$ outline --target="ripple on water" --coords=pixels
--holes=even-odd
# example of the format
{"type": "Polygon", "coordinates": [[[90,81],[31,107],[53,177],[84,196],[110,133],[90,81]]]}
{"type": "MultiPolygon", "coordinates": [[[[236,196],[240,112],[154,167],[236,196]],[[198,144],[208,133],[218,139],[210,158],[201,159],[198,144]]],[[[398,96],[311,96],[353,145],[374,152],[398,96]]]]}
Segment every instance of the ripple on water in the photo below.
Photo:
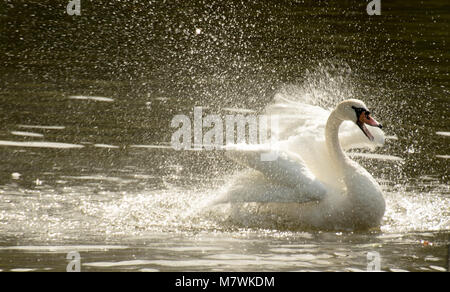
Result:
{"type": "Polygon", "coordinates": [[[429,268],[431,268],[433,270],[441,272],[446,272],[447,270],[446,268],[438,266],[432,265],[430,265],[429,268]]]}
{"type": "Polygon", "coordinates": [[[41,138],[45,136],[42,134],[32,132],[20,131],[11,131],[12,136],[13,135],[20,136],[32,137],[41,138]]]}
{"type": "Polygon", "coordinates": [[[95,262],[83,263],[83,266],[94,267],[98,267],[107,268],[116,267],[135,266],[145,265],[152,264],[152,261],[144,260],[129,260],[129,261],[109,262],[95,262]]]}
{"type": "Polygon", "coordinates": [[[8,141],[0,140],[0,146],[24,147],[39,148],[45,148],[66,149],[74,149],[83,148],[84,146],[82,145],[65,143],[51,142],[28,142],[8,141]]]}
{"type": "Polygon", "coordinates": [[[114,100],[115,99],[106,97],[92,96],[87,96],[80,95],[76,96],[71,96],[67,97],[70,99],[77,100],[90,100],[94,101],[109,102],[114,102],[114,100]]]}
{"type": "Polygon", "coordinates": [[[437,158],[446,159],[450,159],[450,155],[436,155],[437,158]]]}
{"type": "Polygon", "coordinates": [[[118,146],[106,144],[94,144],[94,147],[101,148],[115,149],[119,149],[120,147],[118,146]]]}
{"type": "Polygon", "coordinates": [[[138,272],[159,272],[159,271],[158,269],[150,268],[143,268],[138,270],[140,271],[138,272]]]}
{"type": "Polygon", "coordinates": [[[435,133],[438,135],[445,136],[450,136],[450,132],[440,131],[439,131],[435,133]]]}
{"type": "Polygon", "coordinates": [[[30,272],[35,271],[38,269],[28,268],[15,268],[8,270],[11,272],[30,272]]]}
{"type": "Polygon", "coordinates": [[[218,251],[222,251],[225,249],[224,248],[209,246],[186,246],[180,247],[174,246],[172,247],[165,248],[161,247],[157,249],[162,250],[166,250],[174,252],[200,252],[202,253],[207,252],[218,251]]]}
{"type": "Polygon", "coordinates": [[[117,250],[126,249],[130,248],[128,246],[112,245],[67,245],[63,246],[8,246],[0,247],[0,251],[21,251],[26,252],[49,253],[67,253],[73,251],[83,252],[98,251],[117,250]]]}
{"type": "Polygon", "coordinates": [[[402,269],[394,268],[389,268],[389,271],[394,272],[408,272],[410,271],[402,269]]]}
{"type": "Polygon", "coordinates": [[[128,147],[132,148],[136,148],[151,149],[169,149],[173,150],[173,148],[172,146],[164,145],[131,145],[128,147]]]}
{"type": "Polygon", "coordinates": [[[65,129],[65,126],[52,126],[34,125],[18,125],[19,128],[34,129],[54,130],[61,130],[65,129]]]}

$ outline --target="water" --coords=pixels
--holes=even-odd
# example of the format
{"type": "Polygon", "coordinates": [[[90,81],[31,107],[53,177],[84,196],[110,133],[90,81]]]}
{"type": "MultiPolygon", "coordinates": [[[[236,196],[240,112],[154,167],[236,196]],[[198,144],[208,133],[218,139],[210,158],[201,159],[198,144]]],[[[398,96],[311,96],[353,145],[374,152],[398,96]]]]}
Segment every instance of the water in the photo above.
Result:
{"type": "Polygon", "coordinates": [[[56,5],[49,1],[1,1],[0,6],[0,162],[0,271],[64,271],[68,262],[66,255],[73,250],[81,254],[82,271],[350,271],[367,270],[367,252],[379,252],[381,259],[381,269],[385,271],[441,271],[446,270],[450,229],[449,154],[449,32],[450,6],[439,1],[382,3],[382,16],[367,16],[364,1],[279,1],[275,4],[255,1],[156,1],[144,4],[92,2],[82,1],[81,17],[64,15],[65,4],[56,5]],[[233,225],[220,215],[201,212],[205,202],[222,191],[241,168],[230,161],[219,151],[173,151],[169,146],[171,134],[170,121],[175,114],[192,114],[193,106],[205,106],[211,113],[258,112],[281,90],[310,96],[328,107],[343,96],[363,99],[382,123],[389,138],[386,146],[373,153],[352,153],[353,157],[373,174],[385,191],[387,210],[380,231],[351,233],[292,230],[275,226],[267,230],[233,225]]]}

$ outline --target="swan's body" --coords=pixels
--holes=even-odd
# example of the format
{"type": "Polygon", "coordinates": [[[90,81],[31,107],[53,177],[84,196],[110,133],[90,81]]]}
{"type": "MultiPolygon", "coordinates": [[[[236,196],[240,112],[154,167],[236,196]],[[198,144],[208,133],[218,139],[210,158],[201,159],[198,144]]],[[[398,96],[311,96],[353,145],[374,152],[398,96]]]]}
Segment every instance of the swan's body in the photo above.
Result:
{"type": "MultiPolygon", "coordinates": [[[[314,116],[321,115],[321,123],[308,124],[308,119],[301,121],[303,132],[290,135],[282,132],[288,127],[282,123],[280,133],[286,139],[276,144],[278,156],[275,161],[261,161],[260,155],[263,151],[256,148],[241,148],[227,151],[228,155],[239,163],[247,165],[254,170],[240,176],[224,195],[218,199],[217,203],[245,204],[256,207],[260,217],[263,212],[276,220],[299,227],[333,230],[366,229],[379,226],[385,210],[385,204],[380,187],[373,177],[361,166],[347,157],[342,148],[355,148],[370,140],[384,141],[382,130],[375,128],[375,138],[361,122],[382,128],[376,121],[371,118],[367,109],[360,100],[348,100],[341,103],[330,114],[321,112],[320,108],[308,109],[308,113],[314,112],[314,116]],[[354,125],[355,119],[366,137],[354,125]],[[345,129],[339,138],[339,128],[345,129]],[[322,119],[327,115],[325,126],[322,119]]],[[[256,224],[265,221],[257,216],[256,224]]]]}

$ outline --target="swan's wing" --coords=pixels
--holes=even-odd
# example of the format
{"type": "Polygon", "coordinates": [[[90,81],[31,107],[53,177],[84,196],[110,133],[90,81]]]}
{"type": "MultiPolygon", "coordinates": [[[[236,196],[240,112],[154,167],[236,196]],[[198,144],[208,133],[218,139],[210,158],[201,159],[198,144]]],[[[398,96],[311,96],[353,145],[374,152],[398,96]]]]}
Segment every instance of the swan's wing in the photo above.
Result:
{"type": "MultiPolygon", "coordinates": [[[[288,99],[281,94],[277,94],[273,103],[266,108],[266,114],[271,115],[276,115],[278,123],[277,129],[272,129],[272,133],[276,135],[279,140],[286,140],[290,137],[298,136],[308,139],[313,136],[315,140],[324,140],[325,126],[328,118],[331,112],[319,106],[306,103],[293,101],[288,99]]],[[[380,128],[369,127],[369,130],[374,137],[374,141],[370,141],[362,132],[354,122],[346,121],[340,126],[339,135],[342,147],[346,150],[354,148],[368,148],[373,150],[378,146],[384,145],[385,139],[384,133],[380,128]]]]}
{"type": "Polygon", "coordinates": [[[330,112],[318,106],[292,101],[285,98],[280,93],[275,96],[274,103],[267,106],[266,111],[266,115],[276,115],[278,124],[276,129],[271,129],[272,133],[276,135],[278,139],[285,140],[290,137],[293,136],[308,132],[317,135],[323,135],[324,130],[328,116],[329,116],[330,112]]]}
{"type": "MultiPolygon", "coordinates": [[[[276,185],[280,187],[289,188],[291,192],[273,192],[270,198],[271,202],[292,202],[303,203],[323,200],[326,194],[326,188],[312,173],[307,167],[305,163],[299,155],[288,151],[282,151],[272,152],[274,160],[268,161],[264,161],[261,156],[267,154],[267,150],[261,148],[261,147],[249,145],[249,146],[228,147],[226,152],[227,156],[239,163],[245,165],[258,171],[263,174],[266,179],[270,182],[269,187],[276,185]]],[[[256,198],[249,198],[253,201],[261,201],[261,198],[256,198]]],[[[263,192],[260,193],[262,198],[268,198],[263,192]]]]}
{"type": "Polygon", "coordinates": [[[261,172],[251,169],[247,170],[249,171],[241,172],[239,176],[235,177],[232,182],[222,194],[212,200],[209,204],[213,205],[225,203],[254,203],[252,202],[261,203],[302,203],[307,202],[300,200],[298,193],[296,190],[290,187],[272,183],[273,182],[267,180],[261,172]]]}

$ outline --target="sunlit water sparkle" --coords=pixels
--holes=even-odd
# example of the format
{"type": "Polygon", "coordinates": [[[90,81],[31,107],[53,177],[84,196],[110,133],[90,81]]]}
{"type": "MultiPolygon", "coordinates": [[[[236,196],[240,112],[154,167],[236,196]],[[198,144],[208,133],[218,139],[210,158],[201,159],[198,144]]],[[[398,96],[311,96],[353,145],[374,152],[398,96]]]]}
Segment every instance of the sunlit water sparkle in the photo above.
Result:
{"type": "Polygon", "coordinates": [[[112,4],[99,0],[83,5],[83,17],[69,19],[57,5],[40,2],[0,4],[0,15],[5,25],[0,26],[0,105],[0,271],[66,271],[68,252],[79,251],[83,271],[366,271],[368,251],[380,252],[382,271],[442,271],[447,268],[450,227],[448,88],[448,14],[436,0],[416,5],[411,2],[383,3],[383,17],[367,17],[364,1],[332,2],[282,1],[275,5],[258,1],[183,1],[183,5],[169,1],[155,1],[151,5],[123,2],[112,4]],[[350,97],[363,99],[385,126],[387,138],[385,147],[372,152],[352,150],[349,155],[367,169],[383,187],[387,208],[380,230],[353,232],[298,230],[277,222],[276,218],[248,226],[242,223],[256,221],[251,212],[225,205],[213,211],[207,207],[211,199],[223,192],[242,168],[229,161],[220,151],[173,151],[170,145],[170,121],[175,114],[191,115],[194,106],[203,106],[208,113],[229,114],[258,114],[280,92],[295,99],[296,95],[329,109],[339,100],[350,97]]]}

